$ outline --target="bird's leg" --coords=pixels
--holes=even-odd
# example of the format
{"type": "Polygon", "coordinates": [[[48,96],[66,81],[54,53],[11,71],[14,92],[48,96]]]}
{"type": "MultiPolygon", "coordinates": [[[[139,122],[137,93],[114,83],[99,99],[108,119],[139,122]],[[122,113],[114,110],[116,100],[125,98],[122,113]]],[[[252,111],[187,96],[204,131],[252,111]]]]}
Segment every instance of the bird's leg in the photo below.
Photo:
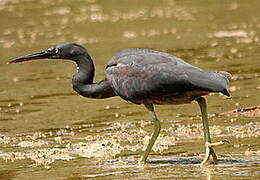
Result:
{"type": "Polygon", "coordinates": [[[213,161],[216,165],[217,161],[217,157],[215,152],[213,148],[214,147],[223,145],[226,142],[224,141],[223,141],[215,143],[211,143],[211,141],[209,129],[208,120],[207,107],[205,98],[201,97],[196,100],[198,103],[199,104],[202,116],[202,119],[204,131],[204,138],[206,151],[205,153],[205,157],[201,164],[201,166],[205,165],[209,160],[210,156],[212,156],[213,161]]]}
{"type": "Polygon", "coordinates": [[[161,129],[161,125],[159,120],[154,109],[154,108],[153,104],[149,104],[151,103],[147,104],[144,104],[145,106],[149,111],[151,115],[154,125],[154,131],[152,136],[150,140],[149,139],[149,143],[148,146],[147,146],[142,158],[140,159],[139,163],[146,163],[147,158],[157,138],[159,134],[161,129]]]}

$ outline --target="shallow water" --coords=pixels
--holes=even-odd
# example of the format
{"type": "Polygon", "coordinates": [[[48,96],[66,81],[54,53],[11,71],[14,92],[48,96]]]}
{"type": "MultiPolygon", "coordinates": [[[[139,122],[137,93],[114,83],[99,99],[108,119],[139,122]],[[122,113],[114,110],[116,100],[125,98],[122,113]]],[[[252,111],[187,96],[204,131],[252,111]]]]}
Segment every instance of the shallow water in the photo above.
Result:
{"type": "Polygon", "coordinates": [[[1,76],[0,81],[0,179],[47,179],[82,179],[180,179],[184,178],[195,179],[248,179],[260,177],[260,147],[259,143],[260,129],[260,105],[259,101],[260,79],[260,26],[259,1],[219,1],[207,3],[203,1],[175,1],[171,0],[155,1],[117,1],[113,0],[107,1],[89,0],[73,2],[68,0],[53,1],[49,0],[0,0],[0,52],[1,56],[0,67],[1,76]],[[231,99],[218,94],[213,94],[207,97],[210,119],[210,129],[214,141],[226,139],[231,142],[223,147],[216,148],[220,161],[218,165],[211,165],[205,168],[199,166],[204,154],[203,145],[203,134],[198,105],[194,103],[188,105],[170,106],[156,106],[157,112],[162,122],[162,131],[149,158],[148,164],[144,166],[137,165],[138,160],[149,139],[152,129],[149,115],[143,107],[126,102],[118,98],[99,100],[86,99],[76,94],[71,88],[71,77],[75,70],[75,65],[68,61],[41,61],[7,66],[8,59],[44,49],[64,41],[74,41],[86,46],[95,61],[96,69],[96,82],[104,77],[104,66],[111,56],[120,50],[131,47],[148,48],[170,53],[180,57],[192,64],[204,69],[228,71],[234,75],[230,85],[231,99]]]}

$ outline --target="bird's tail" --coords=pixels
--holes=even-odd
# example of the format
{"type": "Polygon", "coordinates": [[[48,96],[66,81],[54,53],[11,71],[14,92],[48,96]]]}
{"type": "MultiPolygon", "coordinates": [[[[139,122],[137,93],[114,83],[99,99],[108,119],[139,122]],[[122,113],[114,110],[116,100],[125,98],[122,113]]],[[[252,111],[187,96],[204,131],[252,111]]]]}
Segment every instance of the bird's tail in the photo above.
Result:
{"type": "Polygon", "coordinates": [[[225,90],[221,91],[221,93],[229,97],[230,95],[230,94],[227,89],[223,89],[225,90]]]}
{"type": "MultiPolygon", "coordinates": [[[[223,71],[217,71],[214,73],[216,73],[225,78],[228,80],[229,80],[233,77],[232,76],[230,73],[223,71]]],[[[224,89],[221,93],[227,96],[230,96],[230,94],[227,89],[224,89]]]]}

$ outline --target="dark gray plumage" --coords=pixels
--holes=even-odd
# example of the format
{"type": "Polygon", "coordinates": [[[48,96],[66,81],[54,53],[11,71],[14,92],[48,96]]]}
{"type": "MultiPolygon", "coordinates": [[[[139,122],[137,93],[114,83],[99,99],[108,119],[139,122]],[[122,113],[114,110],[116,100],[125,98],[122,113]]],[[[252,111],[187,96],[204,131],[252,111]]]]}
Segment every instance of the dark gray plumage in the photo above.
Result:
{"type": "Polygon", "coordinates": [[[141,160],[145,163],[155,141],[160,133],[161,127],[160,122],[154,110],[154,104],[178,104],[189,103],[195,99],[198,103],[201,110],[204,129],[204,134],[206,150],[206,155],[202,165],[209,161],[211,155],[215,164],[218,160],[213,148],[215,146],[223,145],[224,141],[216,143],[211,143],[207,115],[206,101],[202,96],[206,95],[211,92],[220,92],[228,96],[230,95],[227,90],[228,86],[228,80],[231,76],[228,72],[205,71],[193,66],[174,56],[166,53],[145,49],[127,49],[120,52],[111,58],[106,67],[105,74],[105,79],[97,83],[93,82],[95,71],[94,65],[91,57],[85,48],[78,44],[74,43],[63,43],[50,48],[44,51],[28,55],[13,59],[8,63],[16,63],[38,59],[66,59],[74,61],[77,65],[77,70],[72,79],[73,89],[81,95],[85,97],[94,98],[105,98],[112,97],[117,95],[126,100],[138,104],[143,104],[151,114],[152,119],[154,123],[154,131],[152,136],[141,160]]]}
{"type": "Polygon", "coordinates": [[[111,86],[119,96],[126,100],[130,101],[137,104],[141,104],[147,101],[154,104],[179,104],[188,103],[196,99],[197,97],[208,94],[210,92],[221,92],[226,95],[229,95],[227,91],[228,83],[229,73],[208,71],[205,71],[199,68],[195,67],[172,55],[166,53],[144,49],[127,49],[120,52],[109,61],[106,67],[106,79],[110,82],[111,86]]]}

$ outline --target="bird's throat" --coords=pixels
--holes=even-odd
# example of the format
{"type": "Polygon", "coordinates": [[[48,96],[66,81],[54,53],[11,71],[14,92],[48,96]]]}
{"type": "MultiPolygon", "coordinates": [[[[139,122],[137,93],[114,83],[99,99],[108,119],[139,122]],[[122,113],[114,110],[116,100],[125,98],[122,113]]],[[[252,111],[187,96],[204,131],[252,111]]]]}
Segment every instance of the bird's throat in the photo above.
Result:
{"type": "Polygon", "coordinates": [[[91,84],[93,83],[94,73],[95,75],[95,70],[93,62],[91,58],[91,57],[87,56],[89,57],[83,56],[79,56],[76,61],[77,67],[77,71],[73,77],[72,81],[73,85],[78,86],[78,85],[91,84]]]}
{"type": "Polygon", "coordinates": [[[81,56],[74,59],[77,65],[77,71],[73,77],[72,81],[73,87],[74,90],[81,95],[85,97],[100,99],[101,98],[106,98],[111,97],[116,95],[110,85],[107,81],[103,80],[98,83],[94,83],[93,81],[95,73],[95,68],[93,62],[91,58],[87,53],[85,56],[81,56]]]}

